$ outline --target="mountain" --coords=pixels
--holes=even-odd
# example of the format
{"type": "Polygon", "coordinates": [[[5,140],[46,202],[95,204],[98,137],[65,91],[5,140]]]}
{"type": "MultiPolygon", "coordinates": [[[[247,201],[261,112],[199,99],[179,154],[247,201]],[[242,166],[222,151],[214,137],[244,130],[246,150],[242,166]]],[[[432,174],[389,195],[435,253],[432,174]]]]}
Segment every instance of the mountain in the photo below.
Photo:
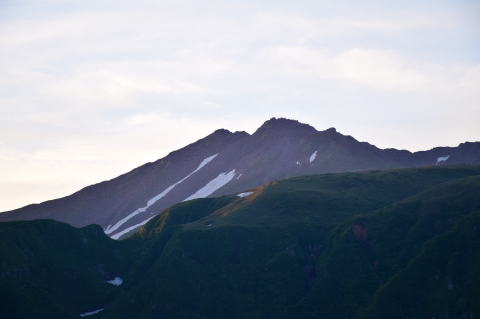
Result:
{"type": "Polygon", "coordinates": [[[100,224],[112,238],[119,238],[130,232],[134,231],[164,209],[176,203],[191,199],[232,194],[273,181],[303,175],[367,170],[430,166],[441,165],[480,164],[480,142],[470,143],[463,143],[456,147],[440,147],[425,151],[412,153],[404,150],[388,149],[380,149],[370,144],[357,141],[353,137],[343,135],[332,128],[320,132],[311,126],[293,120],[272,118],[266,122],[251,135],[245,132],[232,132],[221,129],[153,163],[148,163],[114,179],[87,187],[67,197],[28,206],[0,214],[0,221],[27,220],[48,218],[68,223],[74,226],[81,227],[91,224],[100,224]]]}
{"type": "Polygon", "coordinates": [[[45,220],[0,223],[0,288],[1,298],[0,317],[5,318],[71,318],[98,311],[92,318],[199,318],[260,318],[359,318],[479,318],[480,311],[480,166],[449,166],[301,176],[269,183],[252,189],[247,194],[197,199],[180,203],[164,210],[126,240],[115,241],[107,237],[97,225],[79,229],[57,222],[45,220]],[[114,276],[123,279],[123,285],[115,286],[108,283],[114,276]]]}
{"type": "Polygon", "coordinates": [[[79,314],[87,312],[93,308],[110,300],[120,289],[106,282],[113,279],[117,274],[127,272],[129,260],[132,254],[125,244],[109,239],[98,225],[91,225],[80,229],[52,220],[37,220],[29,222],[16,222],[0,223],[0,318],[78,318],[79,314]]]}

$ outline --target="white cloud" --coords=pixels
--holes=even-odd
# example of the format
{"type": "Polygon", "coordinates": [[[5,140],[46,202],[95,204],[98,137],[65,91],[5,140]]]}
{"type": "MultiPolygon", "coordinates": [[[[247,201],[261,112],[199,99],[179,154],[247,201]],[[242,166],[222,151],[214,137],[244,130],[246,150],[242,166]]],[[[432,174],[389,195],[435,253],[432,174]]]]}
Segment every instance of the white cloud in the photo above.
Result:
{"type": "Polygon", "coordinates": [[[275,65],[279,66],[286,73],[304,74],[306,76],[312,76],[322,80],[345,82],[345,81],[375,90],[383,90],[404,93],[409,91],[452,95],[457,98],[460,92],[476,93],[480,83],[478,76],[478,71],[480,64],[466,64],[450,63],[440,65],[397,54],[388,50],[353,48],[338,52],[324,49],[314,49],[302,46],[280,46],[270,50],[269,54],[275,65]],[[451,89],[455,90],[453,95],[451,89]]]}
{"type": "Polygon", "coordinates": [[[428,75],[423,74],[409,63],[405,63],[400,59],[389,53],[376,50],[369,50],[354,48],[336,57],[334,62],[338,78],[356,82],[362,84],[364,84],[376,89],[409,90],[419,90],[423,89],[429,85],[428,75]]]}
{"type": "Polygon", "coordinates": [[[0,174],[2,178],[0,210],[41,199],[40,183],[45,185],[44,199],[66,194],[87,184],[114,176],[150,160],[154,160],[219,128],[251,131],[271,116],[289,116],[313,124],[320,129],[335,126],[345,132],[380,145],[421,149],[441,143],[455,144],[467,139],[477,139],[480,133],[475,119],[479,117],[480,62],[478,56],[470,54],[474,24],[470,7],[461,4],[421,6],[416,2],[403,2],[400,7],[371,2],[317,1],[286,2],[270,1],[138,1],[134,4],[124,1],[32,1],[24,0],[0,9],[0,136],[9,138],[0,139],[0,174]],[[8,188],[9,184],[26,186],[23,195],[18,195],[18,188],[8,188]],[[420,136],[410,125],[426,128],[420,136]],[[19,199],[8,204],[4,202],[6,197],[19,199]]]}

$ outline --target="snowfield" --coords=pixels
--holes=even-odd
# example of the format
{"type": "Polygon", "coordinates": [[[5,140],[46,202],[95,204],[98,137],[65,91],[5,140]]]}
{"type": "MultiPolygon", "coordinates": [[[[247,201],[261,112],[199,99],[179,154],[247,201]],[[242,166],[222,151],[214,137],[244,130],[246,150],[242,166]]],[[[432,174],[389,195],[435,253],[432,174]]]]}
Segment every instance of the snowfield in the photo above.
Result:
{"type": "Polygon", "coordinates": [[[156,216],[154,215],[139,223],[132,226],[128,227],[121,231],[111,236],[112,239],[117,240],[122,236],[127,233],[134,229],[135,229],[145,224],[152,219],[152,218],[156,216]]]}
{"type": "Polygon", "coordinates": [[[250,191],[251,192],[246,192],[238,194],[237,195],[237,196],[242,198],[245,197],[249,196],[250,195],[254,193],[250,191]]]}
{"type": "Polygon", "coordinates": [[[87,312],[80,314],[80,317],[84,317],[93,315],[97,314],[105,309],[103,308],[102,308],[89,312],[87,312]]]}
{"type": "Polygon", "coordinates": [[[115,286],[119,286],[123,284],[123,279],[119,277],[116,277],[113,279],[106,282],[115,286]]]}
{"type": "Polygon", "coordinates": [[[182,201],[184,201],[206,197],[210,195],[220,188],[222,187],[232,180],[235,175],[235,169],[233,169],[233,170],[229,172],[221,173],[215,178],[209,182],[203,187],[182,201]]]}
{"type": "Polygon", "coordinates": [[[168,194],[173,188],[187,179],[206,165],[211,162],[214,158],[218,156],[218,153],[204,159],[195,170],[177,182],[171,185],[159,194],[153,197],[147,201],[147,205],[143,207],[137,209],[125,217],[120,220],[115,224],[113,226],[109,225],[105,230],[105,234],[110,234],[114,232],[129,220],[140,213],[144,212],[151,206],[156,202],[168,194]]]}
{"type": "Polygon", "coordinates": [[[317,155],[317,151],[314,151],[311,155],[309,159],[310,163],[311,163],[316,159],[317,155]]]}
{"type": "Polygon", "coordinates": [[[448,156],[439,157],[437,158],[436,165],[437,165],[442,162],[447,161],[449,159],[450,155],[446,155],[448,156]]]}

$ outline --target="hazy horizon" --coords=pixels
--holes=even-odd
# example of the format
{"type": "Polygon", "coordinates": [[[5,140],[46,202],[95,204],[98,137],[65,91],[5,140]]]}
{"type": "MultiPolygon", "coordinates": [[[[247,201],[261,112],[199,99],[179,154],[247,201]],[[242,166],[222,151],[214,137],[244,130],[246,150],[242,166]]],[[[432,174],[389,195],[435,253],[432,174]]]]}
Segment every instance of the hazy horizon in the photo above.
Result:
{"type": "Polygon", "coordinates": [[[28,0],[7,1],[0,3],[0,159],[0,212],[67,195],[88,185],[115,177],[147,162],[158,159],[221,128],[233,131],[243,130],[251,133],[270,117],[292,118],[321,130],[334,127],[341,133],[383,148],[407,149],[411,151],[425,150],[438,146],[456,146],[464,141],[480,141],[480,40],[480,4],[476,1],[406,1],[401,3],[337,1],[298,1],[294,3],[278,1],[208,1],[204,2],[184,1],[87,1],[49,0],[40,2],[28,0]]]}

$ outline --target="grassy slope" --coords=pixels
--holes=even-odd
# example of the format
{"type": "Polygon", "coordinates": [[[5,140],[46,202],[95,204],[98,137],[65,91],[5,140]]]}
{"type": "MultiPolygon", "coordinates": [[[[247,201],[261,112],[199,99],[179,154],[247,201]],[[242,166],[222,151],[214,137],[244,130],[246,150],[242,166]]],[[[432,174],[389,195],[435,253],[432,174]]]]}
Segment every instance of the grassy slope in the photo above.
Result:
{"type": "MultiPolygon", "coordinates": [[[[480,177],[476,176],[437,186],[429,190],[371,213],[363,215],[357,215],[348,222],[338,227],[331,239],[331,246],[319,258],[319,277],[312,292],[301,304],[294,307],[292,312],[305,311],[305,318],[314,318],[320,316],[349,318],[358,316],[371,302],[374,295],[384,296],[381,290],[424,251],[430,241],[452,230],[469,214],[480,209],[480,177]]],[[[418,292],[427,296],[433,295],[434,291],[417,284],[397,292],[397,299],[390,299],[389,307],[376,308],[379,318],[393,318],[392,313],[399,313],[401,318],[417,317],[422,318],[443,317],[439,314],[448,314],[451,309],[443,309],[442,302],[433,302],[437,308],[430,317],[425,313],[411,311],[406,315],[408,307],[425,307],[417,300],[408,298],[418,292]]],[[[417,277],[430,276],[434,267],[415,268],[417,277]]],[[[454,258],[455,250],[462,247],[453,247],[439,252],[447,259],[454,258]]],[[[383,302],[378,305],[386,306],[383,302]]]]}
{"type": "Polygon", "coordinates": [[[393,276],[377,291],[374,300],[364,316],[366,318],[403,318],[415,316],[429,318],[478,318],[480,313],[480,211],[476,211],[465,216],[450,230],[437,236],[426,242],[419,253],[410,261],[406,267],[393,276]]]}
{"type": "MultiPolygon", "coordinates": [[[[169,318],[225,318],[316,317],[320,315],[339,318],[353,318],[366,309],[378,289],[406,266],[426,241],[454,226],[458,216],[468,212],[475,207],[480,187],[476,183],[448,182],[479,174],[478,168],[433,168],[307,176],[281,181],[257,190],[250,198],[227,200],[224,207],[208,214],[200,213],[197,220],[188,220],[169,229],[159,226],[175,214],[165,212],[143,231],[144,238],[161,242],[161,248],[146,253],[150,261],[128,295],[104,314],[118,317],[150,318],[155,315],[169,318]],[[429,213],[445,206],[437,221],[429,213]]],[[[189,203],[181,207],[187,212],[189,203]]]]}
{"type": "Polygon", "coordinates": [[[1,303],[0,318],[77,318],[80,313],[97,309],[109,302],[119,290],[104,282],[127,271],[127,265],[122,256],[126,246],[112,240],[105,236],[101,228],[93,225],[78,229],[62,223],[49,220],[38,220],[29,222],[14,222],[0,223],[0,297],[1,303]]]}
{"type": "Polygon", "coordinates": [[[59,318],[89,310],[100,304],[106,305],[106,310],[95,317],[102,318],[348,318],[412,318],[480,317],[479,256],[480,167],[432,168],[305,176],[277,182],[254,189],[254,194],[245,198],[231,196],[195,200],[176,205],[154,218],[135,235],[126,240],[114,242],[96,233],[101,230],[96,226],[77,230],[62,224],[44,221],[50,228],[43,228],[34,223],[8,223],[14,230],[1,234],[5,224],[0,224],[0,257],[7,256],[10,264],[21,270],[22,266],[45,275],[20,281],[0,279],[1,285],[8,285],[4,298],[10,298],[14,307],[26,312],[25,318],[34,311],[41,313],[40,317],[59,318]],[[97,266],[102,262],[111,274],[122,274],[126,284],[114,289],[104,284],[105,276],[98,273],[97,266]],[[70,281],[69,287],[74,286],[79,277],[84,284],[77,291],[61,295],[58,291],[66,288],[64,282],[70,281]],[[45,291],[57,289],[51,280],[59,282],[57,292],[50,294],[45,291]],[[29,307],[16,307],[16,300],[29,307]],[[56,268],[44,272],[52,263],[56,268]],[[47,300],[55,309],[45,306],[47,300]]]}

